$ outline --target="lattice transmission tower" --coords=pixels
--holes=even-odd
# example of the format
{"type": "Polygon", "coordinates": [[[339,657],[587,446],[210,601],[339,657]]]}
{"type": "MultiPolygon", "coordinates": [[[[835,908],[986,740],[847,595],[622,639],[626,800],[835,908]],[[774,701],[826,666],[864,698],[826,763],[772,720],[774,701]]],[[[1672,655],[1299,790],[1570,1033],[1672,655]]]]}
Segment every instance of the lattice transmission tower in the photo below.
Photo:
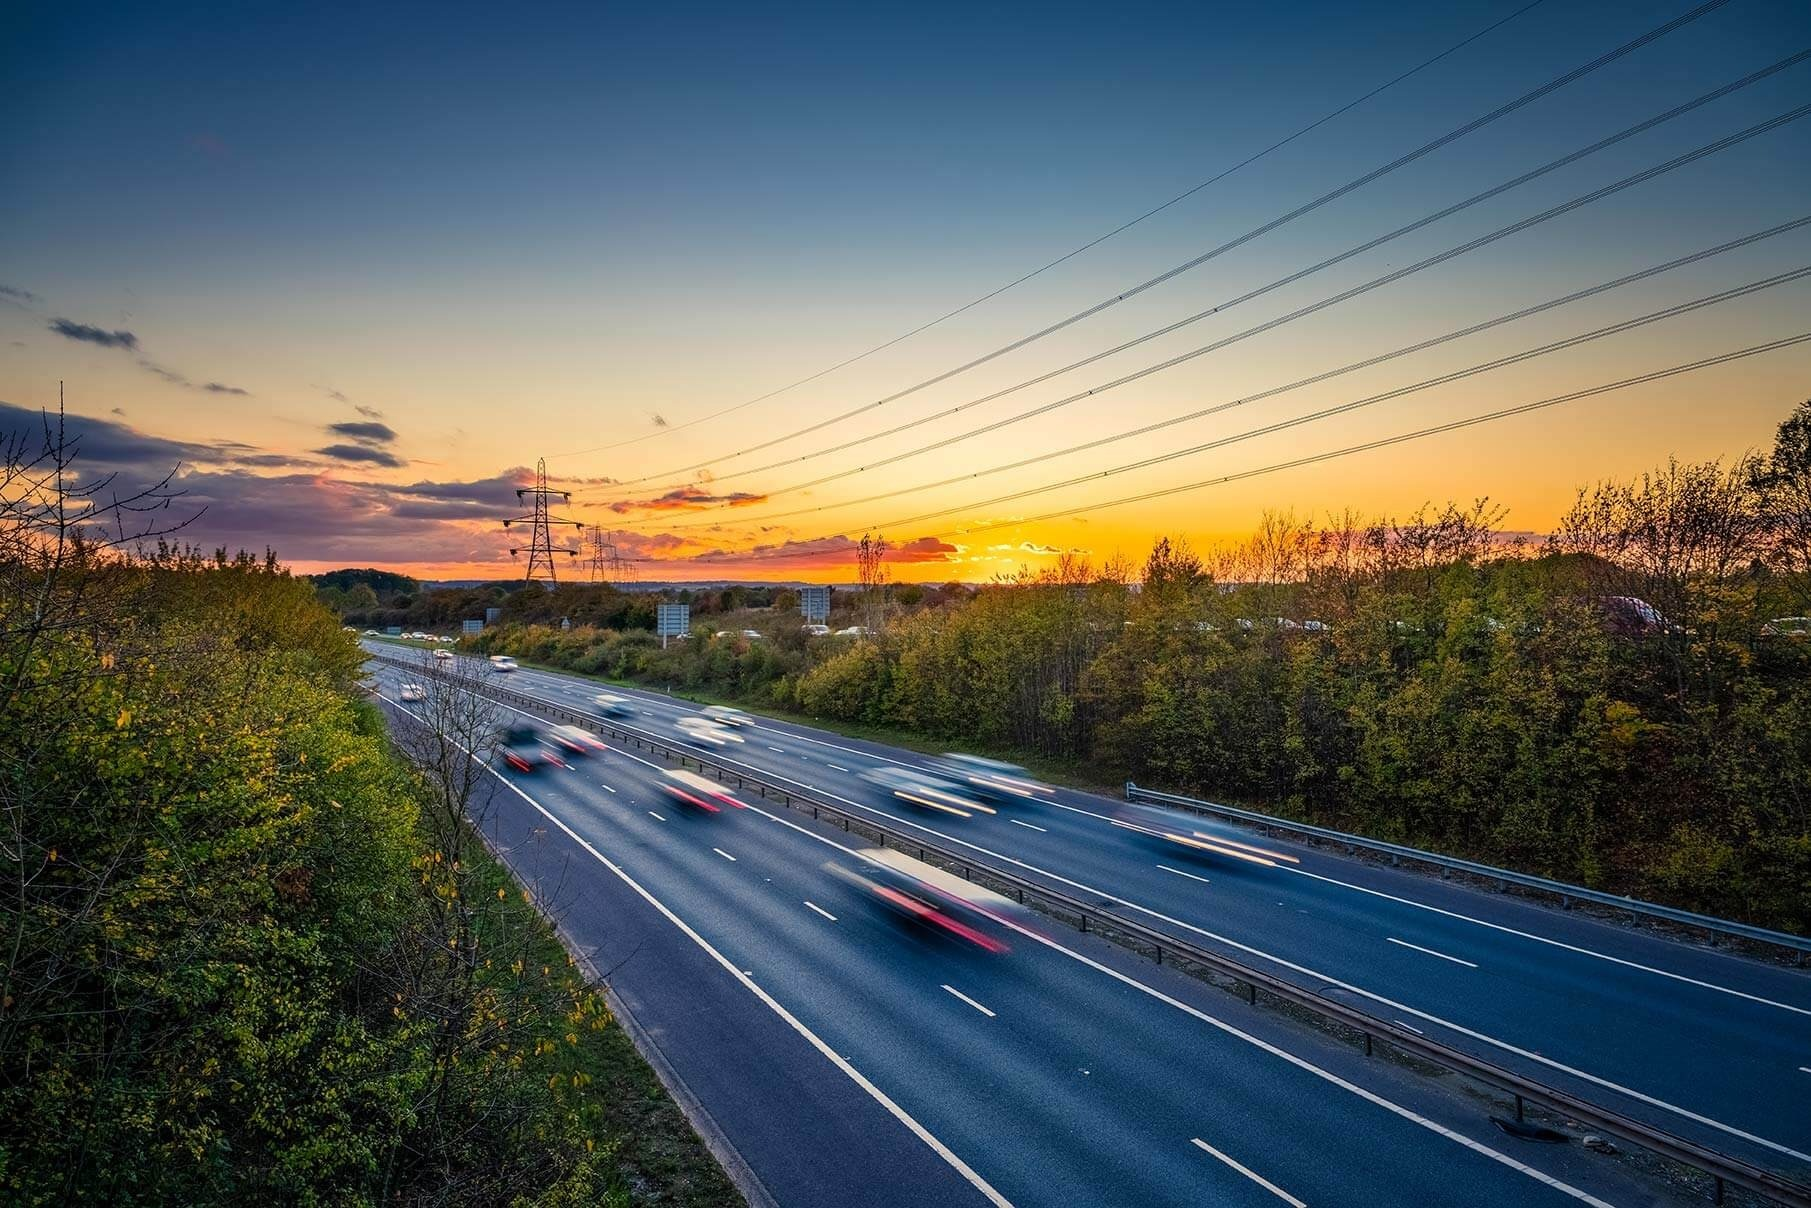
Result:
{"type": "MultiPolygon", "coordinates": [[[[556,554],[577,557],[579,550],[554,546],[551,534],[552,528],[569,525],[582,530],[585,526],[580,522],[552,515],[549,510],[549,496],[558,495],[562,502],[570,502],[570,492],[548,488],[545,462],[543,458],[537,462],[536,486],[517,488],[518,501],[532,497],[532,510],[525,515],[507,519],[503,522],[506,529],[517,524],[532,523],[532,531],[525,582],[537,581],[537,568],[544,567],[546,582],[557,583],[556,554]]],[[[518,548],[512,548],[510,552],[513,558],[523,552],[518,548]]]]}
{"type": "Polygon", "coordinates": [[[585,530],[584,541],[586,561],[593,582],[618,583],[633,578],[634,559],[624,556],[614,539],[615,532],[593,524],[585,530]]]}

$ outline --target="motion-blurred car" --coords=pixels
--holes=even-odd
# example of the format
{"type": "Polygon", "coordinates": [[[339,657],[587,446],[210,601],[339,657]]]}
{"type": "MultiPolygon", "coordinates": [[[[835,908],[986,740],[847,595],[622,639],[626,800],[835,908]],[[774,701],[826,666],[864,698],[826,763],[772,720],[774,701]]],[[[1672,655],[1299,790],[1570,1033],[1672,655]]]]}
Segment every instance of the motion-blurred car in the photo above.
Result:
{"type": "Polygon", "coordinates": [[[581,757],[605,751],[606,745],[595,736],[575,725],[558,725],[548,732],[548,738],[567,753],[581,757]]]}
{"type": "Polygon", "coordinates": [[[702,716],[720,724],[739,728],[752,723],[752,718],[740,709],[723,705],[710,705],[701,710],[702,716]]]}
{"type": "Polygon", "coordinates": [[[913,805],[959,817],[969,817],[978,812],[991,814],[997,812],[956,781],[926,770],[889,764],[884,764],[863,770],[860,774],[862,779],[896,799],[913,805]]]}
{"type": "Polygon", "coordinates": [[[378,630],[368,628],[363,631],[363,636],[378,636],[378,630]]]}
{"type": "Polygon", "coordinates": [[[455,656],[451,651],[443,649],[439,649],[432,652],[437,661],[449,661],[453,660],[455,656]]]}
{"type": "Polygon", "coordinates": [[[962,753],[945,753],[936,762],[937,769],[966,786],[969,791],[985,800],[1000,803],[1041,798],[1054,792],[1050,786],[1034,781],[1025,768],[1002,761],[962,753]]]}
{"type": "Polygon", "coordinates": [[[683,769],[667,769],[663,774],[665,778],[660,787],[669,797],[682,804],[709,813],[719,813],[725,808],[747,809],[745,804],[729,793],[725,787],[699,774],[683,769]]]}
{"type": "Polygon", "coordinates": [[[488,659],[493,673],[510,673],[519,670],[518,664],[513,657],[505,655],[493,655],[488,659]]]}
{"type": "Polygon", "coordinates": [[[1019,908],[1008,899],[892,849],[873,849],[853,853],[856,859],[848,864],[831,861],[824,868],[894,916],[942,935],[994,953],[1006,953],[1010,947],[1002,934],[1019,908]]]}
{"type": "Polygon", "coordinates": [[[605,717],[627,717],[635,712],[630,698],[608,693],[600,693],[593,697],[593,704],[596,712],[605,717]]]}
{"type": "Polygon", "coordinates": [[[565,768],[566,764],[560,758],[555,747],[547,741],[538,729],[530,725],[516,725],[504,729],[499,736],[498,749],[507,765],[519,772],[530,772],[542,767],[565,768]]]}
{"type": "Polygon", "coordinates": [[[427,697],[426,689],[421,685],[413,683],[405,683],[401,685],[399,694],[401,701],[406,703],[421,702],[425,701],[427,697]]]}
{"type": "Polygon", "coordinates": [[[1297,857],[1246,842],[1230,827],[1156,808],[1123,802],[1116,810],[1111,824],[1196,853],[1217,856],[1267,867],[1301,863],[1297,857]]]}
{"type": "Polygon", "coordinates": [[[679,719],[675,724],[676,729],[686,738],[705,745],[718,746],[744,742],[743,738],[732,729],[706,717],[688,715],[679,719]]]}

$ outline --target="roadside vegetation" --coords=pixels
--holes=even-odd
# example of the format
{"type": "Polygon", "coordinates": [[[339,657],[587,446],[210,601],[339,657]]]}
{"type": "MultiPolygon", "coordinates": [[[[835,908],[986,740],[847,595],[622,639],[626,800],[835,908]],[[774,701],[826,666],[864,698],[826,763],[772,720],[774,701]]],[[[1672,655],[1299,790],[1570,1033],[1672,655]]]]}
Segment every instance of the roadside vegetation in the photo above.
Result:
{"type": "MultiPolygon", "coordinates": [[[[1079,560],[981,588],[872,587],[838,593],[835,626],[874,625],[873,637],[807,636],[783,591],[770,610],[723,611],[665,650],[645,627],[505,622],[473,643],[540,663],[985,750],[1086,764],[1091,782],[1119,778],[1245,803],[1292,817],[1766,925],[1811,929],[1811,548],[1811,403],[1783,423],[1771,454],[1730,464],[1668,465],[1635,480],[1589,486],[1550,536],[1517,539],[1488,502],[1427,508],[1402,520],[1336,517],[1321,525],[1270,514],[1246,543],[1196,554],[1182,540],[1159,539],[1140,567],[1079,560]]],[[[624,593],[571,586],[607,601],[624,593]]]]}
{"type": "Polygon", "coordinates": [[[0,1145],[0,1200],[13,1204],[737,1204],[738,1198],[525,894],[487,853],[429,772],[404,759],[356,683],[362,655],[307,581],[291,577],[273,559],[183,549],[155,529],[173,484],[141,490],[84,475],[52,427],[13,439],[0,480],[0,1145]]]}

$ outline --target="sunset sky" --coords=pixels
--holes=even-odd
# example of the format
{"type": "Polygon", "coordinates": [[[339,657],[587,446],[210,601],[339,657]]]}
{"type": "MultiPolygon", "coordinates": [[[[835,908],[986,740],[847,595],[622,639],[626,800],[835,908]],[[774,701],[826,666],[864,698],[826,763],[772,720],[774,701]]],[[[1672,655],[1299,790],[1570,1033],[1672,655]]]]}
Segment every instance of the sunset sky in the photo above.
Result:
{"type": "Polygon", "coordinates": [[[1392,5],[1039,5],[1034,14],[977,5],[36,5],[10,10],[0,48],[0,431],[33,425],[64,382],[89,471],[153,479],[178,464],[194,541],[275,551],[298,570],[374,565],[436,578],[520,575],[502,523],[539,458],[574,500],[561,514],[611,529],[641,578],[851,579],[850,539],[878,527],[895,547],[896,579],[983,579],[1071,551],[1139,556],[1159,532],[1207,544],[1249,530],[1265,509],[1402,513],[1428,501],[1495,499],[1515,529],[1543,532],[1584,482],[1765,447],[1783,414],[1811,392],[1811,343],[1451,433],[1117,507],[1102,502],[1250,471],[1811,332],[1811,277],[1453,383],[1146,467],[1116,468],[1285,421],[1811,265],[1811,225],[1388,362],[1076,453],[1063,450],[1273,389],[1811,215],[1811,117],[1802,118],[1425,270],[1139,380],[925,453],[924,446],[1087,390],[1283,316],[1811,102],[1808,59],[1461,212],[1129,349],[987,401],[976,401],[1225,303],[1811,48],[1811,10],[1800,0],[1736,0],[1406,166],[1082,322],[895,398],[1256,229],[1690,10],[1690,3],[1411,2],[1392,5]],[[825,374],[1106,234],[1501,21],[1468,45],[1112,238],[937,325],[825,374]],[[999,498],[1091,474],[1091,480],[1016,499],[999,498]],[[973,402],[903,433],[865,438],[973,402]]]}

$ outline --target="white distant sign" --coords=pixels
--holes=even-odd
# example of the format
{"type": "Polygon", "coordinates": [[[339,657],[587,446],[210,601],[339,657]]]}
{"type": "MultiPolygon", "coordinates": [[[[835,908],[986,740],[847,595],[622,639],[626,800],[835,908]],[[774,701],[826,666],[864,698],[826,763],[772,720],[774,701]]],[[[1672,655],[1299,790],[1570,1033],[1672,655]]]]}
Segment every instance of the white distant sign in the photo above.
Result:
{"type": "Polygon", "coordinates": [[[662,603],[657,605],[657,634],[661,637],[663,648],[667,638],[686,636],[690,629],[689,604],[677,603],[662,603]]]}
{"type": "Polygon", "coordinates": [[[803,586],[799,595],[801,613],[808,622],[824,623],[828,620],[830,613],[831,590],[830,586],[803,586]]]}

